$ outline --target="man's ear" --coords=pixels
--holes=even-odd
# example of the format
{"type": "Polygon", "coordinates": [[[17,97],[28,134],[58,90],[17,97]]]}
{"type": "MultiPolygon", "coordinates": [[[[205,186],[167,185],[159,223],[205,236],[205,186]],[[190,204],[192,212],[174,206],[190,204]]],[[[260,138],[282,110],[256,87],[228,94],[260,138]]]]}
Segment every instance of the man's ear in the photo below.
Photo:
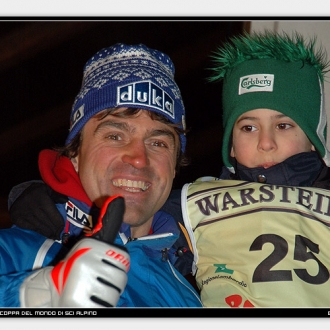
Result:
{"type": "Polygon", "coordinates": [[[311,150],[312,151],[316,151],[314,145],[312,145],[311,150]]]}
{"type": "Polygon", "coordinates": [[[78,162],[79,164],[78,160],[78,156],[74,157],[70,159],[74,167],[76,172],[78,173],[78,162]]]}

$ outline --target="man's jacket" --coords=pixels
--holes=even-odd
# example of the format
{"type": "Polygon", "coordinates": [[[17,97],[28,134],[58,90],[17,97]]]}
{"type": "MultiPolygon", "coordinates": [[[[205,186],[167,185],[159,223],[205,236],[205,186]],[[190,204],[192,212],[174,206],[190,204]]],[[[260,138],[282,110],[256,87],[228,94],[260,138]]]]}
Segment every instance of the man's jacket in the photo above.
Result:
{"type": "MultiPolygon", "coordinates": [[[[43,181],[33,181],[24,183],[13,188],[9,196],[9,211],[14,224],[11,228],[0,230],[0,307],[19,307],[19,288],[24,279],[36,269],[50,265],[54,265],[63,258],[72,246],[90,230],[99,214],[99,210],[93,207],[82,188],[69,159],[62,157],[58,158],[55,152],[47,150],[40,153],[39,166],[43,181]]],[[[187,242],[178,224],[170,214],[164,211],[160,210],[154,217],[150,234],[143,238],[130,240],[130,227],[124,224],[117,236],[115,243],[126,247],[130,255],[131,265],[128,275],[128,283],[118,303],[117,307],[202,307],[197,293],[190,283],[184,277],[189,271],[189,262],[180,260],[190,259],[191,252],[187,246],[187,242]]]]}

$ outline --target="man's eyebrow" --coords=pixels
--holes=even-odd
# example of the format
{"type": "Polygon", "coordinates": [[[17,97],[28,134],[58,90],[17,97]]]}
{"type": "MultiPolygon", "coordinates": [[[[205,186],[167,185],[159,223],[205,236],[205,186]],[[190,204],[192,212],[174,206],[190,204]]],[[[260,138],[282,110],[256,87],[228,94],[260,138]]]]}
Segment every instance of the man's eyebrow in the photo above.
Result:
{"type": "MultiPolygon", "coordinates": [[[[134,133],[135,129],[135,127],[133,127],[124,122],[118,122],[114,120],[106,120],[97,125],[96,130],[95,128],[94,134],[95,134],[101,129],[108,126],[117,128],[125,131],[134,133]]],[[[149,135],[149,136],[153,137],[160,136],[168,136],[174,143],[175,141],[175,134],[169,129],[152,129],[148,131],[149,135]]]]}
{"type": "Polygon", "coordinates": [[[94,131],[94,135],[95,134],[101,129],[108,126],[117,128],[122,130],[129,131],[130,129],[130,127],[126,124],[128,123],[123,122],[119,122],[111,120],[106,120],[97,125],[97,126],[94,131]]]}
{"type": "Polygon", "coordinates": [[[175,135],[171,130],[163,129],[158,129],[154,130],[151,130],[150,133],[151,136],[168,136],[171,140],[175,141],[175,135]]]}

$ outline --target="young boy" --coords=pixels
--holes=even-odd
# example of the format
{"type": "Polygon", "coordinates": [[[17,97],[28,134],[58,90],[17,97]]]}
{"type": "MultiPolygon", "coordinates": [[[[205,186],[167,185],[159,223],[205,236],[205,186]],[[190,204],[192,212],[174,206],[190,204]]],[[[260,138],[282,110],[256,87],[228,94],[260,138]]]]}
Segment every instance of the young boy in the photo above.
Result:
{"type": "Polygon", "coordinates": [[[330,277],[329,273],[330,261],[330,189],[329,152],[326,146],[326,118],[324,106],[323,83],[327,65],[324,52],[315,50],[315,38],[307,43],[297,32],[291,36],[266,32],[262,34],[245,35],[234,38],[214,55],[216,66],[211,82],[223,79],[223,112],[224,134],[222,151],[224,167],[219,179],[206,177],[184,186],[182,200],[184,221],[190,236],[194,250],[194,263],[193,268],[204,307],[324,307],[330,305],[330,277]]]}

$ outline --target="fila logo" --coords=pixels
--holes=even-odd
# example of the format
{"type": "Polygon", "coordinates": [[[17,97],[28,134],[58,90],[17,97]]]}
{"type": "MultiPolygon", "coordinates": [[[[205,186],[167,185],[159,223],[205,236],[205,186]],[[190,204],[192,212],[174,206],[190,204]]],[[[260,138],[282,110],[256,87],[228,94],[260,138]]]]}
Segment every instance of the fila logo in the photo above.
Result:
{"type": "Polygon", "coordinates": [[[88,214],[85,213],[71,202],[72,201],[68,201],[66,204],[66,210],[67,216],[68,218],[73,220],[78,223],[89,227],[88,214]]]}
{"type": "Polygon", "coordinates": [[[172,98],[162,89],[153,83],[149,81],[144,81],[125,85],[123,86],[117,87],[117,106],[142,105],[146,105],[161,111],[173,118],[175,117],[174,108],[174,102],[172,98]]]}

